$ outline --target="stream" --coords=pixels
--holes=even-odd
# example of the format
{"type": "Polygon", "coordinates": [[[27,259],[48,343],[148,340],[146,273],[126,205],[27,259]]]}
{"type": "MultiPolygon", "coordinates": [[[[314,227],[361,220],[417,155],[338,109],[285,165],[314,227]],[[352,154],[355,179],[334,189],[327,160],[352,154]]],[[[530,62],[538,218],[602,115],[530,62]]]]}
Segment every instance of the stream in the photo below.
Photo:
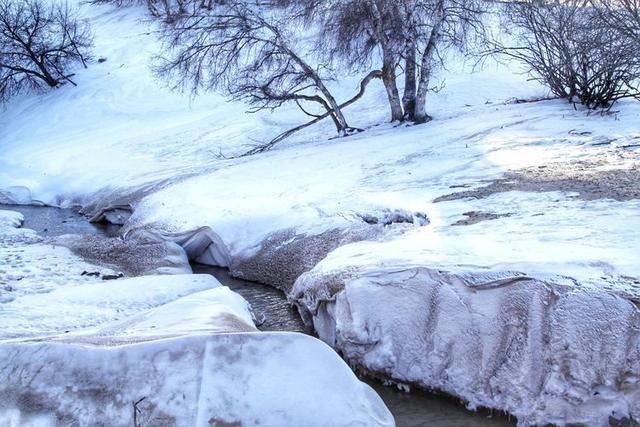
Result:
{"type": "MultiPolygon", "coordinates": [[[[392,386],[385,386],[379,381],[360,376],[360,379],[370,385],[381,397],[394,416],[397,426],[402,427],[434,426],[439,427],[474,427],[515,425],[515,421],[500,413],[493,413],[487,410],[482,410],[475,412],[468,411],[458,400],[448,396],[416,390],[406,393],[392,386]]],[[[251,305],[259,323],[259,329],[265,331],[284,331],[309,333],[295,309],[289,305],[284,293],[272,287],[231,277],[227,269],[197,264],[192,264],[194,273],[211,274],[223,285],[228,287],[245,298],[251,305]]],[[[25,217],[24,227],[35,230],[45,238],[66,234],[88,234],[109,237],[116,236],[119,227],[89,224],[86,218],[72,210],[47,207],[19,206],[8,206],[0,205],[0,210],[11,210],[21,212],[25,217]]]]}

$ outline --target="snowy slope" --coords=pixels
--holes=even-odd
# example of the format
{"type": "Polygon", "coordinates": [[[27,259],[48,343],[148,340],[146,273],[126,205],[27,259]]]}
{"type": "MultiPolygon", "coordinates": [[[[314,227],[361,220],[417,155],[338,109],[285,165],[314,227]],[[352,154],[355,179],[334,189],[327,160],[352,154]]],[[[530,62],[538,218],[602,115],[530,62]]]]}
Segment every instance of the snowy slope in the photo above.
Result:
{"type": "MultiPolygon", "coordinates": [[[[216,161],[220,153],[227,155],[242,152],[255,143],[268,140],[290,126],[301,123],[305,117],[293,107],[272,113],[247,114],[245,105],[228,101],[220,95],[210,94],[194,98],[167,91],[167,82],[157,81],[149,70],[150,61],[160,48],[156,37],[157,25],[149,20],[144,7],[132,7],[117,10],[107,6],[83,4],[80,12],[91,21],[95,42],[94,57],[107,59],[102,63],[93,62],[89,68],[75,70],[78,87],[67,86],[42,94],[26,95],[12,99],[0,114],[0,144],[3,154],[0,165],[0,190],[12,186],[25,186],[33,193],[33,198],[49,204],[66,203],[81,195],[104,188],[138,186],[144,183],[160,181],[220,167],[216,161]]],[[[468,91],[468,80],[462,69],[443,76],[448,86],[435,97],[431,111],[438,119],[451,115],[450,104],[459,109],[532,93],[544,95],[544,90],[501,68],[476,75],[474,91],[468,91]]],[[[367,127],[386,119],[387,111],[378,105],[384,95],[381,84],[375,83],[360,105],[346,111],[353,126],[367,127]]],[[[358,76],[345,77],[335,89],[342,100],[351,97],[358,89],[358,76]]],[[[297,138],[298,141],[325,139],[333,136],[330,123],[324,123],[297,138]]]]}

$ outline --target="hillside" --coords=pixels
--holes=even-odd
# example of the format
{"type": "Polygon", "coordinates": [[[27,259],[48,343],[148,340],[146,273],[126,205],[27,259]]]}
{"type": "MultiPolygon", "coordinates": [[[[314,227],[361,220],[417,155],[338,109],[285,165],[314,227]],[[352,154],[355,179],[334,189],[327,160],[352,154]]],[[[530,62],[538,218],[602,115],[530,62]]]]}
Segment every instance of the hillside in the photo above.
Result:
{"type": "MultiPolygon", "coordinates": [[[[237,276],[282,288],[323,340],[357,366],[398,383],[445,391],[477,406],[507,410],[524,423],[607,423],[610,417],[640,419],[637,377],[640,267],[637,256],[640,245],[640,104],[620,101],[609,114],[593,113],[562,100],[519,102],[548,96],[545,89],[529,79],[517,65],[488,63],[479,71],[455,56],[450,67],[437,73],[446,86],[429,96],[428,110],[435,120],[420,126],[388,124],[382,85],[372,84],[363,100],[345,110],[350,122],[366,131],[338,139],[328,122],[308,128],[265,154],[231,158],[305,120],[293,107],[247,114],[247,106],[211,92],[198,97],[172,92],[152,75],[148,63],[158,51],[157,26],[141,7],[120,8],[82,4],[81,11],[91,22],[95,39],[94,56],[107,60],[76,71],[77,88],[69,85],[45,93],[25,95],[10,100],[0,113],[0,202],[82,208],[90,217],[103,218],[115,210],[125,216],[124,239],[147,235],[175,241],[186,235],[207,241],[191,258],[203,260],[211,252],[237,276]]],[[[344,100],[357,91],[358,75],[331,83],[344,100]]]]}

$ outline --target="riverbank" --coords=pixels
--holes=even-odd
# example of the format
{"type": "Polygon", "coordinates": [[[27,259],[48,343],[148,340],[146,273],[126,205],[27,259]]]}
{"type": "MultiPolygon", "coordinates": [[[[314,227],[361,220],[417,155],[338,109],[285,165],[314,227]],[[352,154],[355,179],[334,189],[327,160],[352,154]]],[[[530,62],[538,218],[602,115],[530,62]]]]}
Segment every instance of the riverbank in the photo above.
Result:
{"type": "Polygon", "coordinates": [[[103,264],[90,264],[67,249],[55,244],[58,238],[74,240],[107,238],[98,229],[94,235],[67,235],[45,238],[28,229],[20,228],[23,223],[46,224],[46,220],[64,218],[61,223],[49,223],[47,229],[63,231],[91,230],[70,213],[42,207],[37,209],[26,209],[31,217],[26,220],[20,213],[0,210],[0,258],[9,250],[8,272],[3,269],[0,278],[3,299],[0,303],[0,320],[4,326],[0,335],[0,424],[9,426],[74,424],[89,425],[97,419],[113,426],[169,425],[173,426],[228,425],[260,423],[267,425],[395,425],[392,416],[375,392],[357,378],[333,351],[316,339],[301,334],[257,332],[248,302],[207,275],[155,275],[130,278],[115,273],[103,264]],[[34,218],[35,211],[44,213],[40,218],[34,218]]]}

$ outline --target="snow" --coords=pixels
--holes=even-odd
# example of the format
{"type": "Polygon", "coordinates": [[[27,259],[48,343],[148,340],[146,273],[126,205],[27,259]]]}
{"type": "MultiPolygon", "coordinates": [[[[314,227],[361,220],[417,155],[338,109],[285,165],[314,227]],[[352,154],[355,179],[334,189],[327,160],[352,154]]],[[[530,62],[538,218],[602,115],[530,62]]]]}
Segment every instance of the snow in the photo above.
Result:
{"type": "Polygon", "coordinates": [[[482,406],[505,410],[513,414],[525,425],[580,423],[591,425],[609,425],[610,418],[638,418],[638,392],[633,372],[638,372],[640,336],[635,332],[640,318],[634,302],[608,292],[577,287],[522,275],[479,271],[462,271],[437,268],[370,265],[351,272],[343,270],[306,273],[297,281],[293,294],[306,318],[312,322],[321,339],[340,350],[349,361],[370,371],[385,375],[400,383],[441,390],[464,399],[471,408],[482,406]]]}
{"type": "Polygon", "coordinates": [[[376,393],[357,378],[333,350],[320,341],[300,334],[258,332],[254,324],[250,306],[242,297],[221,285],[210,275],[159,275],[104,281],[74,271],[80,267],[92,272],[99,268],[85,262],[65,248],[48,245],[34,231],[18,229],[24,219],[21,213],[0,210],[0,257],[5,261],[0,279],[9,298],[0,302],[0,397],[0,425],[12,426],[88,425],[96,422],[116,426],[148,424],[153,425],[202,426],[231,424],[296,425],[349,425],[394,426],[393,417],[376,393]]]}
{"type": "MultiPolygon", "coordinates": [[[[350,124],[367,130],[347,138],[332,139],[330,122],[306,130],[271,152],[248,158],[225,159],[222,155],[242,153],[254,141],[264,141],[303,119],[293,108],[247,115],[246,107],[213,93],[196,98],[170,92],[151,75],[147,65],[158,48],[154,23],[147,22],[143,8],[112,9],[106,6],[82,5],[82,10],[95,27],[96,54],[108,60],[76,72],[79,86],[13,99],[0,114],[0,201],[84,206],[87,212],[125,223],[125,237],[148,236],[181,244],[191,258],[232,268],[257,258],[275,234],[290,236],[273,244],[285,249],[315,236],[370,227],[369,241],[354,242],[312,260],[320,263],[294,283],[282,283],[324,340],[338,348],[355,364],[403,382],[444,390],[468,400],[471,406],[484,405],[509,410],[528,423],[566,422],[607,423],[609,417],[640,416],[638,392],[634,371],[638,373],[637,302],[640,271],[637,255],[640,244],[640,153],[637,148],[640,107],[636,102],[620,102],[611,114],[590,113],[560,100],[517,104],[512,99],[545,96],[547,91],[517,72],[515,66],[488,64],[484,70],[470,75],[471,65],[456,60],[438,76],[447,83],[441,92],[430,95],[428,110],[435,120],[424,126],[388,124],[381,85],[373,85],[362,101],[345,111],[350,124]],[[426,214],[430,224],[367,225],[362,218],[397,211],[426,214]],[[417,330],[419,339],[408,339],[417,330]]],[[[37,244],[19,250],[2,242],[0,253],[9,269],[1,265],[0,278],[17,275],[11,268],[15,256],[34,266],[42,256],[52,257],[67,278],[72,258],[66,249],[37,244]]],[[[285,280],[280,263],[302,263],[300,253],[282,250],[290,259],[258,259],[265,269],[285,280]]],[[[38,241],[37,235],[6,226],[0,230],[1,242],[38,241]]],[[[355,75],[331,84],[340,99],[347,99],[358,83],[355,75]]],[[[38,280],[24,279],[26,289],[38,289],[38,280]]],[[[144,324],[134,334],[143,336],[150,332],[144,324]]],[[[60,300],[76,304],[61,289],[60,300]]],[[[53,358],[62,350],[46,346],[53,358]]],[[[77,322],[86,322],[80,309],[77,322]]]]}
{"type": "Polygon", "coordinates": [[[24,217],[21,213],[13,211],[4,210],[0,210],[0,227],[4,227],[17,228],[21,227],[24,222],[24,217]]]}
{"type": "MultiPolygon", "coordinates": [[[[85,271],[91,272],[96,271],[105,274],[114,274],[111,269],[90,264],[74,254],[68,249],[43,242],[43,238],[32,230],[20,228],[25,218],[18,212],[0,210],[0,305],[4,308],[0,312],[0,316],[9,323],[19,322],[19,316],[15,318],[15,311],[10,309],[20,298],[36,294],[46,293],[64,286],[71,286],[92,283],[99,279],[81,274],[85,271]]],[[[11,329],[2,329],[0,336],[12,333],[11,329]]]]}
{"type": "Polygon", "coordinates": [[[5,379],[0,384],[0,424],[11,426],[55,426],[62,422],[66,424],[90,425],[97,419],[109,426],[134,426],[133,414],[137,411],[137,421],[149,425],[201,426],[218,425],[307,425],[311,426],[344,425],[392,426],[393,419],[379,397],[365,384],[360,382],[339,357],[327,346],[314,338],[292,333],[227,333],[215,335],[191,335],[122,346],[106,347],[60,343],[0,343],[0,375],[5,379]]]}
{"type": "Polygon", "coordinates": [[[4,304],[0,313],[0,319],[5,326],[0,334],[0,339],[41,335],[51,335],[99,325],[130,317],[140,312],[172,302],[181,297],[218,286],[214,278],[206,275],[172,275],[170,276],[150,276],[120,280],[100,281],[74,286],[61,286],[46,293],[40,292],[22,296],[4,304]]]}

